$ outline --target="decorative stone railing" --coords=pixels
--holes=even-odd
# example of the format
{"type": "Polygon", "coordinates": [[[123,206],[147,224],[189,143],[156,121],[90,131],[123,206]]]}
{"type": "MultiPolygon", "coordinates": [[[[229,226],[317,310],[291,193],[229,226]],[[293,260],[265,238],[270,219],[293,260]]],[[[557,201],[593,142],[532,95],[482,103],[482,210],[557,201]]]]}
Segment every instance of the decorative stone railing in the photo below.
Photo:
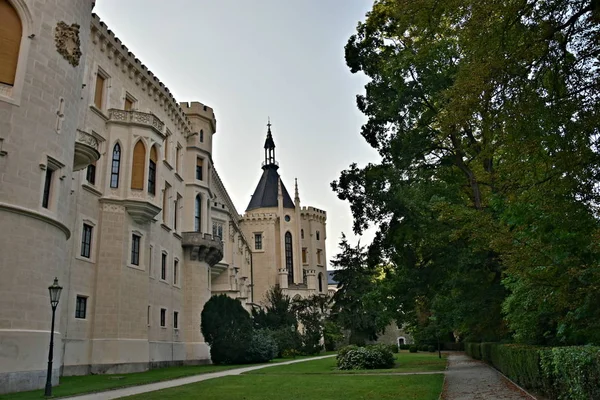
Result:
{"type": "Polygon", "coordinates": [[[157,117],[153,114],[133,110],[109,109],[108,112],[109,118],[109,122],[128,123],[149,127],[153,129],[162,136],[164,136],[164,128],[165,124],[157,117]]]}
{"type": "Polygon", "coordinates": [[[182,247],[191,249],[191,259],[194,260],[203,261],[207,263],[212,267],[223,258],[223,243],[219,237],[208,234],[204,234],[200,232],[183,232],[182,239],[182,247]]]}
{"type": "Polygon", "coordinates": [[[79,171],[98,160],[100,157],[98,140],[92,135],[84,131],[77,130],[73,166],[73,171],[79,171]]]}

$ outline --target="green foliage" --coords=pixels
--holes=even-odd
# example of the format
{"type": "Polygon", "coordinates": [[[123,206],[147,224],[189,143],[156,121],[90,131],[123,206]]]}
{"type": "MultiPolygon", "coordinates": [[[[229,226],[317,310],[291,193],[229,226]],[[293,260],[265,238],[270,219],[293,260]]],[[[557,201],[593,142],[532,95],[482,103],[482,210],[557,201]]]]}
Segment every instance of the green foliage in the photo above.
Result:
{"type": "Polygon", "coordinates": [[[406,344],[400,344],[399,346],[400,350],[408,350],[410,347],[410,345],[406,344]]]}
{"type": "Polygon", "coordinates": [[[556,347],[550,348],[513,344],[483,343],[466,343],[465,347],[468,354],[475,358],[478,355],[520,385],[526,388],[543,394],[550,399],[566,399],[583,400],[600,398],[600,352],[600,347],[588,346],[556,347]]]}
{"type": "Polygon", "coordinates": [[[327,351],[335,351],[339,343],[343,341],[344,337],[341,326],[337,324],[334,320],[329,319],[324,322],[323,334],[325,349],[327,351]]]}
{"type": "Polygon", "coordinates": [[[429,345],[427,349],[430,352],[435,352],[436,350],[435,346],[431,345],[429,345]]]}
{"type": "Polygon", "coordinates": [[[285,357],[284,354],[299,353],[302,346],[302,339],[299,333],[296,328],[283,327],[279,329],[272,332],[272,336],[275,341],[277,345],[278,351],[278,357],[285,357]]]}
{"type": "Polygon", "coordinates": [[[393,367],[395,362],[393,353],[387,345],[380,344],[365,347],[349,346],[345,347],[342,351],[338,352],[336,359],[338,368],[342,370],[383,369],[389,368],[393,367]]]}
{"type": "Polygon", "coordinates": [[[302,354],[297,350],[293,349],[287,349],[282,352],[281,357],[286,358],[297,358],[295,357],[302,354]]]}
{"type": "Polygon", "coordinates": [[[338,289],[333,298],[332,312],[336,320],[342,328],[350,331],[349,339],[350,343],[363,345],[370,340],[376,340],[379,333],[383,331],[390,321],[391,316],[385,307],[386,302],[383,301],[384,292],[380,290],[381,285],[378,281],[381,277],[381,270],[376,267],[371,267],[367,262],[367,255],[363,247],[359,244],[355,247],[351,246],[343,234],[339,246],[340,251],[332,261],[332,265],[338,268],[334,272],[334,278],[338,283],[338,289]]]}
{"type": "Polygon", "coordinates": [[[415,345],[411,345],[409,348],[409,352],[412,353],[417,353],[418,349],[419,348],[415,345]]]}
{"type": "Polygon", "coordinates": [[[252,310],[253,321],[256,328],[261,329],[269,329],[275,331],[284,328],[297,328],[297,321],[295,313],[292,308],[292,300],[286,295],[282,291],[278,286],[273,286],[266,294],[265,306],[263,308],[255,307],[252,310]]]}
{"type": "Polygon", "coordinates": [[[308,355],[314,355],[319,354],[322,349],[321,340],[323,336],[323,331],[326,315],[328,311],[328,301],[327,297],[314,295],[308,298],[293,300],[292,309],[296,312],[297,318],[301,325],[302,329],[300,336],[302,343],[301,352],[308,355]]]}
{"type": "Polygon", "coordinates": [[[250,343],[252,336],[252,321],[250,316],[238,300],[233,299],[225,295],[218,295],[210,298],[206,303],[201,314],[201,330],[207,343],[211,346],[211,358],[214,364],[235,364],[245,362],[245,353],[250,343]]]}
{"type": "Polygon", "coordinates": [[[382,161],[360,168],[354,163],[331,186],[342,200],[348,200],[354,217],[354,231],[359,233],[372,223],[380,227],[369,250],[369,264],[390,263],[384,281],[366,291],[382,299],[384,310],[394,310],[396,321],[427,330],[429,316],[438,317],[437,330],[451,331],[471,340],[495,341],[513,337],[520,342],[544,345],[600,343],[600,230],[596,207],[600,202],[597,180],[600,163],[598,127],[600,123],[600,69],[596,68],[599,13],[596,2],[560,0],[498,2],[417,0],[413,1],[379,0],[346,44],[346,61],[352,73],[362,72],[370,79],[364,95],[358,95],[357,106],[369,118],[361,132],[366,141],[379,152],[382,161]]]}
{"type": "Polygon", "coordinates": [[[399,346],[395,344],[391,344],[387,346],[392,353],[399,353],[399,346]]]}
{"type": "Polygon", "coordinates": [[[250,363],[261,363],[270,361],[278,355],[278,351],[277,344],[269,330],[264,329],[262,330],[256,330],[252,332],[251,339],[245,351],[245,362],[250,363]]]}
{"type": "Polygon", "coordinates": [[[553,348],[549,350],[540,351],[540,362],[541,368],[545,381],[544,389],[552,398],[563,399],[583,400],[600,398],[600,347],[584,346],[580,347],[575,347],[553,348]]]}

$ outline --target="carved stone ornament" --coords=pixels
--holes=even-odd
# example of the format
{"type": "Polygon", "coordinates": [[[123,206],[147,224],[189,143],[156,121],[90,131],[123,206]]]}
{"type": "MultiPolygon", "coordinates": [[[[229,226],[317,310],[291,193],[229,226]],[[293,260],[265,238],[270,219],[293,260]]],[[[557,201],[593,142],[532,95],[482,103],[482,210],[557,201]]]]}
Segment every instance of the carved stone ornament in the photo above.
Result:
{"type": "Polygon", "coordinates": [[[65,22],[61,21],[57,24],[55,31],[55,39],[57,51],[73,66],[78,66],[82,54],[80,48],[79,25],[74,23],[69,26],[65,22]]]}

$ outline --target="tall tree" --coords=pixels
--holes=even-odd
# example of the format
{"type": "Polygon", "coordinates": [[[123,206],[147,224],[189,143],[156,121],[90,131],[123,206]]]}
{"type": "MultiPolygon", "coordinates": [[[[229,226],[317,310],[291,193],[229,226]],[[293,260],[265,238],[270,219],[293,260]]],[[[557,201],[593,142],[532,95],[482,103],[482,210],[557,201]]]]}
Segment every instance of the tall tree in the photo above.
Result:
{"type": "Polygon", "coordinates": [[[501,302],[509,326],[519,340],[550,343],[600,342],[599,326],[590,327],[589,320],[600,321],[600,310],[592,306],[598,299],[600,281],[597,214],[598,194],[599,82],[600,2],[593,0],[509,0],[495,3],[470,0],[378,0],[346,46],[346,61],[352,72],[362,72],[370,78],[365,94],[357,97],[358,108],[369,117],[361,135],[381,154],[381,162],[361,169],[352,164],[332,186],[340,198],[350,201],[356,233],[371,223],[381,224],[374,246],[396,269],[397,298],[398,310],[414,309],[416,303],[450,316],[456,329],[472,329],[479,338],[505,329],[499,317],[501,302]],[[541,329],[531,329],[534,320],[543,321],[541,329]]]}

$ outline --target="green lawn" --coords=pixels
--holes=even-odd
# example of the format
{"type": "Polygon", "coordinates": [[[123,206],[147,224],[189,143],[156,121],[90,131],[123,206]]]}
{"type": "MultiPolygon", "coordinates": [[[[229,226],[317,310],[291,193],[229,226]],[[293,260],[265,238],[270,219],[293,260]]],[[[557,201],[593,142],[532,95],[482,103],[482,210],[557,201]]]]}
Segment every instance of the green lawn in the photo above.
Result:
{"type": "MultiPolygon", "coordinates": [[[[59,386],[53,387],[53,397],[61,397],[126,387],[140,385],[190,376],[249,366],[249,365],[202,365],[198,366],[188,366],[160,368],[138,373],[109,375],[94,375],[61,377],[59,386]]],[[[36,400],[45,398],[43,395],[43,390],[36,390],[27,392],[13,393],[4,395],[0,395],[0,400],[27,400],[31,399],[36,400]]],[[[293,360],[292,359],[275,359],[270,362],[274,363],[293,360]]],[[[307,356],[299,356],[295,359],[307,358],[307,356]]]]}
{"type": "Polygon", "coordinates": [[[230,376],[169,389],[127,397],[128,400],[164,400],[173,399],[182,400],[191,399],[214,400],[231,400],[235,399],[252,400],[339,400],[367,400],[391,399],[414,400],[437,400],[442,389],[443,379],[443,374],[434,374],[430,375],[380,376],[289,375],[284,378],[276,375],[252,375],[230,376]]]}
{"type": "Polygon", "coordinates": [[[300,363],[267,368],[249,372],[245,374],[291,375],[300,374],[361,374],[368,373],[372,374],[385,373],[397,373],[427,371],[443,371],[446,366],[446,358],[439,359],[437,353],[417,353],[402,352],[395,354],[396,364],[394,368],[390,369],[368,370],[338,370],[336,366],[336,361],[335,357],[300,363]]]}

